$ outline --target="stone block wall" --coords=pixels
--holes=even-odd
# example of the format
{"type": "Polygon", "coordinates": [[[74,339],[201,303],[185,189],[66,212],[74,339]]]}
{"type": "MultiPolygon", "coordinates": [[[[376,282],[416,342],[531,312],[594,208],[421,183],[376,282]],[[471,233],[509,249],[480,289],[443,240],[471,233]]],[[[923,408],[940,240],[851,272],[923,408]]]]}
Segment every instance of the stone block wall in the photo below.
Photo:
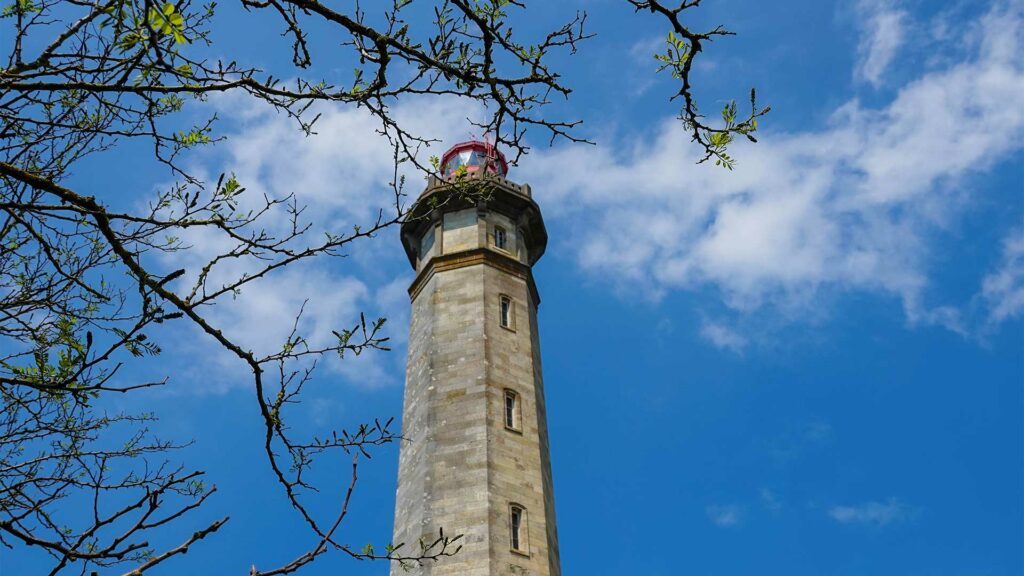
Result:
{"type": "MultiPolygon", "coordinates": [[[[464,533],[463,549],[456,556],[407,572],[414,575],[515,576],[560,576],[560,572],[537,325],[537,304],[529,270],[516,249],[508,253],[494,250],[490,222],[499,222],[514,235],[513,219],[474,208],[444,215],[443,238],[435,241],[445,253],[421,262],[413,296],[402,434],[409,440],[401,446],[394,542],[406,542],[403,552],[415,552],[418,539],[433,540],[442,526],[446,534],[464,533]],[[511,549],[509,505],[515,503],[526,509],[527,555],[511,549]],[[504,395],[507,388],[519,394],[521,421],[518,431],[504,427],[504,395]],[[499,300],[503,295],[513,299],[515,319],[513,331],[500,325],[499,300]]],[[[392,575],[408,574],[396,565],[392,575]]]]}

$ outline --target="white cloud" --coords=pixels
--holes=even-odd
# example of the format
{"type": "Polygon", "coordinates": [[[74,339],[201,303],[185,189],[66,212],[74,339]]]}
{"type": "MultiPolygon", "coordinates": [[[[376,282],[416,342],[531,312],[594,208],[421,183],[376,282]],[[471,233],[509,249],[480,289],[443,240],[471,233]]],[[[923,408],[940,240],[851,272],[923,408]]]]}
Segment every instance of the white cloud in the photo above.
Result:
{"type": "MultiPolygon", "coordinates": [[[[301,264],[270,275],[248,285],[236,296],[204,310],[204,318],[242,348],[263,356],[279,351],[295,325],[296,315],[303,311],[296,330],[313,348],[328,345],[335,340],[332,331],[355,327],[364,312],[369,322],[381,315],[388,318],[385,332],[391,339],[388,346],[402,348],[406,340],[407,304],[393,298],[393,284],[408,280],[405,276],[383,286],[372,286],[359,279],[331,270],[332,266],[313,266],[301,264]]],[[[251,376],[247,366],[231,353],[213,344],[212,339],[196,330],[190,330],[191,336],[179,336],[170,340],[175,344],[169,353],[189,359],[184,380],[196,383],[185,387],[189,392],[222,393],[236,387],[251,385],[251,376]]],[[[403,358],[398,355],[372,350],[358,356],[347,354],[343,359],[331,353],[318,363],[331,380],[344,379],[347,383],[363,387],[374,387],[396,383],[403,358]]],[[[245,265],[232,268],[239,275],[245,265]]]]}
{"type": "Polygon", "coordinates": [[[716,347],[722,349],[738,353],[742,352],[747,343],[747,339],[732,329],[725,325],[705,320],[701,326],[700,335],[716,347]]]}
{"type": "Polygon", "coordinates": [[[740,314],[770,307],[795,321],[820,314],[823,294],[861,290],[900,298],[908,323],[939,324],[961,332],[965,322],[955,306],[930,301],[931,241],[956,223],[963,206],[973,200],[972,178],[1019,153],[1024,142],[1024,106],[1015,105],[1024,91],[1024,18],[1021,1],[997,6],[977,21],[964,23],[975,40],[966,59],[923,74],[900,88],[888,105],[870,109],[854,99],[836,109],[825,129],[764,134],[759,145],[736,146],[740,165],[734,173],[694,163],[696,151],[677,121],[666,121],[656,133],[636,140],[596,147],[562,147],[536,154],[520,171],[550,215],[570,222],[576,260],[586,272],[617,281],[623,292],[657,299],[668,291],[713,287],[728,307],[740,314]]]}
{"type": "Polygon", "coordinates": [[[997,268],[985,276],[982,283],[981,297],[987,305],[989,321],[995,324],[1020,316],[1024,310],[1024,230],[1017,229],[1010,232],[1004,240],[1001,261],[997,268]]]}
{"type": "Polygon", "coordinates": [[[737,526],[742,522],[742,510],[739,506],[733,505],[708,505],[705,511],[710,521],[717,526],[725,528],[737,526]]]}
{"type": "MultiPolygon", "coordinates": [[[[372,223],[381,209],[393,212],[393,193],[388,184],[393,178],[392,150],[387,140],[375,133],[378,124],[364,111],[350,108],[324,107],[314,135],[307,138],[290,119],[258,106],[241,107],[229,98],[215,102],[238,126],[219,147],[220,157],[193,170],[199,176],[231,171],[248,190],[241,198],[242,210],[257,206],[264,197],[281,198],[293,192],[305,210],[302,218],[312,226],[306,237],[308,243],[321,242],[325,231],[341,234],[372,223]]],[[[279,350],[292,328],[297,313],[304,308],[298,331],[315,347],[333,341],[332,331],[354,327],[363,311],[369,319],[387,316],[386,334],[399,353],[387,354],[371,351],[360,356],[330,357],[323,364],[329,373],[357,384],[371,386],[398,381],[404,359],[401,354],[407,334],[408,298],[405,289],[412,277],[396,234],[384,233],[381,241],[360,240],[343,258],[318,258],[315,262],[297,263],[245,285],[237,296],[224,298],[204,312],[211,323],[235,341],[262,356],[279,350]]],[[[396,106],[393,112],[409,131],[451,141],[464,139],[470,126],[465,118],[476,109],[454,100],[437,99],[396,106]]],[[[225,352],[209,346],[204,334],[194,338],[176,338],[184,354],[205,356],[218,368],[210,373],[204,363],[197,379],[205,390],[221,391],[248,381],[242,364],[225,352]]],[[[166,265],[188,270],[174,285],[179,290],[195,280],[201,267],[211,258],[229,251],[234,244],[222,234],[197,228],[186,231],[183,237],[193,248],[164,256],[166,265]]],[[[265,262],[245,257],[222,260],[211,273],[208,286],[216,287],[259,269],[265,262]]],[[[292,227],[286,211],[277,210],[261,220],[262,228],[280,238],[292,227]]],[[[418,178],[409,178],[406,193],[416,196],[423,187],[418,178]]]]}
{"type": "MultiPolygon", "coordinates": [[[[267,193],[277,198],[293,191],[313,211],[322,227],[337,230],[349,230],[352,224],[365,224],[382,207],[388,207],[391,200],[388,184],[393,178],[392,146],[387,139],[377,134],[380,122],[364,110],[340,105],[323,105],[312,112],[320,114],[312,136],[306,136],[291,119],[257,103],[247,101],[240,107],[238,102],[226,99],[216,103],[223,114],[239,122],[238,128],[221,147],[223,156],[219,167],[232,172],[256,195],[267,193]]],[[[466,119],[479,117],[480,106],[453,98],[425,98],[394,106],[390,109],[396,121],[411,133],[443,141],[423,153],[440,155],[445,145],[466,139],[474,128],[466,119]]],[[[411,167],[403,173],[409,177],[406,191],[414,197],[422,190],[422,180],[411,167]]]]}
{"type": "Polygon", "coordinates": [[[908,16],[905,11],[896,9],[893,2],[886,0],[862,0],[858,3],[857,11],[860,18],[863,35],[858,47],[858,60],[855,71],[855,77],[876,87],[880,86],[884,75],[904,41],[908,16]]]}
{"type": "MultiPolygon", "coordinates": [[[[558,248],[572,250],[583,271],[617,279],[618,287],[656,298],[671,290],[716,287],[727,307],[739,314],[770,308],[800,320],[820,314],[821,293],[833,290],[855,290],[894,295],[902,301],[908,321],[940,324],[962,331],[963,320],[956,308],[928,303],[929,239],[956,219],[959,206],[971,200],[970,177],[1019,152],[1024,137],[1024,108],[1012,105],[1024,90],[1020,3],[1014,1],[969,26],[974,43],[970,58],[927,73],[902,87],[887,106],[867,109],[854,99],[837,109],[824,130],[766,134],[762,144],[737,149],[741,164],[735,173],[693,163],[695,151],[676,121],[666,121],[653,137],[607,147],[566,146],[533,154],[514,177],[532,183],[547,216],[575,227],[572,243],[558,248]]],[[[254,198],[297,193],[314,225],[313,236],[323,230],[342,231],[366,222],[390,202],[391,149],[374,131],[377,124],[364,112],[348,108],[324,108],[315,136],[305,137],[289,119],[260,108],[242,108],[228,99],[218,104],[238,127],[219,148],[223,157],[198,172],[233,171],[254,198]]],[[[369,309],[393,317],[389,332],[400,343],[404,339],[405,285],[410,278],[395,240],[362,243],[346,258],[271,275],[211,312],[220,327],[261,352],[279,346],[301,304],[309,296],[302,329],[319,342],[369,309]]],[[[480,111],[458,100],[434,100],[396,104],[394,111],[413,131],[450,142],[465,139],[472,129],[464,118],[480,111]]],[[[1008,257],[1008,268],[993,272],[980,288],[996,322],[1019,313],[1013,271],[1020,258],[1008,257]]],[[[703,323],[700,334],[717,347],[740,352],[749,344],[748,332],[720,317],[703,323]]],[[[221,241],[197,231],[189,237],[197,249],[173,257],[194,276],[196,264],[226,248],[221,241]]],[[[394,367],[375,363],[372,356],[329,366],[358,380],[384,381],[394,367]]],[[[253,263],[238,261],[227,263],[217,278],[243,273],[253,263]]],[[[273,233],[285,230],[288,221],[279,217],[266,222],[273,233]]],[[[411,179],[408,192],[418,194],[420,182],[411,179]]]]}
{"type": "Polygon", "coordinates": [[[834,520],[842,524],[872,524],[878,526],[884,526],[907,519],[911,512],[909,508],[895,499],[891,499],[885,502],[869,502],[864,504],[851,506],[841,505],[834,506],[828,510],[828,515],[834,520]]]}

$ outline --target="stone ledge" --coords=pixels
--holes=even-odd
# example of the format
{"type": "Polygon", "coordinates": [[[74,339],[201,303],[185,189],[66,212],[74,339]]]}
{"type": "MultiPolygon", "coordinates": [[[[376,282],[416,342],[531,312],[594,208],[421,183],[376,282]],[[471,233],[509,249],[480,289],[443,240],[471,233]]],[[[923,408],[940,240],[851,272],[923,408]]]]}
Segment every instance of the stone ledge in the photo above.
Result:
{"type": "Polygon", "coordinates": [[[540,305],[540,297],[533,278],[530,266],[522,263],[509,256],[497,252],[488,248],[476,248],[471,250],[436,256],[432,257],[413,281],[408,290],[411,299],[415,300],[423,288],[435,273],[483,264],[520,278],[527,282],[535,307],[540,305]]]}

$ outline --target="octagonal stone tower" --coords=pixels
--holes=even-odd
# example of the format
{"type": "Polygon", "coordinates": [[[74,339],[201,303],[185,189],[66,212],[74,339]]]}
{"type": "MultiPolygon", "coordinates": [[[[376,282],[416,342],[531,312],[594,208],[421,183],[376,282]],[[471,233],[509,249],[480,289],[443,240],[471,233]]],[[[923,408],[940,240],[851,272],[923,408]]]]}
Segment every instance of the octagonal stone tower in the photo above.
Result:
{"type": "Polygon", "coordinates": [[[406,544],[401,553],[416,554],[419,540],[433,541],[442,527],[447,535],[464,533],[460,553],[406,572],[395,563],[391,574],[482,576],[560,576],[560,569],[537,323],[538,294],[530,268],[545,251],[547,236],[541,214],[528,185],[515,184],[504,177],[508,167],[500,153],[484,143],[470,142],[455,146],[442,159],[442,173],[449,178],[457,169],[468,182],[486,181],[491,192],[477,202],[450,198],[448,181],[431,177],[417,204],[417,216],[402,226],[402,241],[416,277],[409,289],[412,309],[403,418],[404,441],[401,447],[393,542],[406,544]],[[432,196],[441,202],[430,209],[432,196]]]}

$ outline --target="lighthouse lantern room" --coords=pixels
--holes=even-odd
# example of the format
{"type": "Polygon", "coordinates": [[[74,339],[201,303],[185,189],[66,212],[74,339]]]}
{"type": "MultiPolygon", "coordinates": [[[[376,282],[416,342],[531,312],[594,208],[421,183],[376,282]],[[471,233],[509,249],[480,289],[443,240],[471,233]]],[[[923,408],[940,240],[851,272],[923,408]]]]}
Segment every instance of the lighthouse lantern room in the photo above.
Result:
{"type": "Polygon", "coordinates": [[[477,141],[468,141],[454,145],[443,156],[441,162],[441,173],[446,178],[450,177],[460,168],[464,167],[467,174],[485,173],[494,174],[503,177],[507,176],[508,168],[507,162],[503,154],[490,143],[477,141]]]}

